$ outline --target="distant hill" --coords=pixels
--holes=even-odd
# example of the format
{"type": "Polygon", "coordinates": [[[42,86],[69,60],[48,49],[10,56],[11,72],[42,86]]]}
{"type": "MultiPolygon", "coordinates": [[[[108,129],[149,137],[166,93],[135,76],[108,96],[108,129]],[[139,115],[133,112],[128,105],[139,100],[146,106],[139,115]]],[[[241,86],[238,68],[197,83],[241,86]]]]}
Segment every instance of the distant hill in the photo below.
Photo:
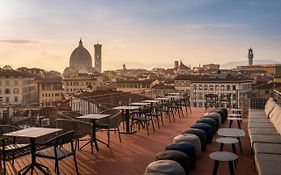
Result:
{"type": "MultiPolygon", "coordinates": [[[[248,65],[248,61],[247,60],[245,61],[236,61],[230,62],[223,64],[221,64],[221,68],[227,68],[225,69],[234,68],[237,66],[248,65]]],[[[281,61],[278,61],[266,59],[261,59],[263,60],[254,60],[254,64],[281,64],[281,61]]]]}

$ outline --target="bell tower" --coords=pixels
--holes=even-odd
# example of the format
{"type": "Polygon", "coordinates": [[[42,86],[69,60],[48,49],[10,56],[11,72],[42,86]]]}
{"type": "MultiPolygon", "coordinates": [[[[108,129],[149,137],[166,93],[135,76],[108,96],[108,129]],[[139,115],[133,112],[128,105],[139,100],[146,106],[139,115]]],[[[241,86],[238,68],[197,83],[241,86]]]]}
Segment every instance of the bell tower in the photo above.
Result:
{"type": "Polygon", "coordinates": [[[102,46],[103,45],[101,45],[97,43],[97,44],[94,45],[95,51],[95,68],[100,74],[102,71],[102,49],[101,51],[102,46]]]}
{"type": "Polygon", "coordinates": [[[254,57],[253,50],[250,46],[250,49],[248,49],[248,65],[251,66],[253,65],[253,59],[254,57]]]}

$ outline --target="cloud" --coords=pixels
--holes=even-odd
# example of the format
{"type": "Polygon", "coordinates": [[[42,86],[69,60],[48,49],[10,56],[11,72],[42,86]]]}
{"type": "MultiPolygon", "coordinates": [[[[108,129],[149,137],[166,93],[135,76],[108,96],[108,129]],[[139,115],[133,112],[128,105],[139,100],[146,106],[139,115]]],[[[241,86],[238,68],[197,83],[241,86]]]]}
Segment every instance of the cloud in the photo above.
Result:
{"type": "Polygon", "coordinates": [[[243,28],[247,25],[241,24],[220,24],[208,23],[206,24],[186,24],[185,27],[187,30],[197,30],[208,29],[213,28],[211,29],[218,28],[243,28]]]}
{"type": "Polygon", "coordinates": [[[38,41],[32,40],[26,40],[14,39],[16,40],[12,39],[10,40],[0,40],[0,43],[4,43],[19,44],[26,44],[31,43],[35,43],[38,41]]]}

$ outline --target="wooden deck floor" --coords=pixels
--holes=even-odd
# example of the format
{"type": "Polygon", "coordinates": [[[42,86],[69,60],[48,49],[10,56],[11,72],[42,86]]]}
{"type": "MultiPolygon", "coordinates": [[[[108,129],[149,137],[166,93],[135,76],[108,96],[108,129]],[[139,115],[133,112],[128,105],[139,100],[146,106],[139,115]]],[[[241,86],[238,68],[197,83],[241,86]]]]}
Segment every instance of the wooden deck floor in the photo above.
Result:
{"type": "MultiPolygon", "coordinates": [[[[172,142],[173,137],[181,133],[181,131],[189,127],[196,122],[197,119],[205,113],[204,108],[193,108],[192,113],[180,119],[176,115],[176,122],[169,123],[168,119],[165,119],[164,126],[159,129],[157,128],[154,134],[151,129],[149,137],[144,128],[134,134],[130,135],[121,135],[122,139],[122,143],[120,143],[117,134],[111,133],[112,139],[110,148],[102,144],[99,144],[100,151],[92,153],[91,155],[90,146],[86,146],[83,150],[77,152],[77,156],[79,171],[81,175],[132,175],[143,174],[147,165],[154,160],[155,155],[159,152],[163,150],[166,145],[172,142]]],[[[247,134],[242,140],[244,154],[238,153],[239,158],[236,174],[241,175],[255,175],[257,174],[254,163],[253,156],[251,153],[249,143],[249,138],[247,134]]],[[[209,153],[219,150],[219,146],[215,141],[216,137],[215,135],[213,142],[207,145],[207,150],[203,153],[201,158],[197,160],[197,167],[189,173],[192,175],[207,175],[212,173],[213,163],[214,163],[209,157],[209,153]]],[[[71,157],[60,161],[60,173],[66,175],[75,174],[73,159],[71,157]]],[[[8,174],[16,174],[16,171],[22,168],[30,162],[30,156],[19,157],[15,162],[14,167],[9,164],[7,165],[8,169],[8,174]]],[[[54,169],[54,162],[46,159],[38,158],[38,162],[42,163],[50,168],[51,174],[55,174],[54,169]]],[[[218,170],[218,175],[223,175],[228,174],[228,166],[223,164],[222,163],[218,170]]],[[[242,127],[246,130],[247,128],[247,120],[244,118],[242,127]]],[[[97,134],[99,138],[105,138],[105,132],[97,134]]],[[[226,124],[220,127],[227,127],[227,124],[226,124]]],[[[35,170],[34,174],[40,174],[35,170]]],[[[226,149],[231,149],[226,146],[226,149]]],[[[138,130],[137,127],[134,129],[138,130]]]]}

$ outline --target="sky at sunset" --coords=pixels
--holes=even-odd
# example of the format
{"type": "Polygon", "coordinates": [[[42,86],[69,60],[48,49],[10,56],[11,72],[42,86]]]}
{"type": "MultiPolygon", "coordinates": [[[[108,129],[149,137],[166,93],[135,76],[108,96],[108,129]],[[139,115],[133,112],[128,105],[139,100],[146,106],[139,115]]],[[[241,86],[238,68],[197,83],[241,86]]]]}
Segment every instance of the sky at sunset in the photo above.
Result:
{"type": "Polygon", "coordinates": [[[14,68],[23,66],[30,67],[37,67],[49,70],[56,70],[62,72],[68,65],[71,52],[76,48],[81,37],[85,46],[94,58],[94,43],[99,42],[102,46],[103,70],[122,68],[122,64],[126,64],[127,68],[135,68],[172,67],[174,60],[181,60],[187,65],[196,66],[200,64],[215,63],[221,64],[233,61],[247,60],[247,50],[251,45],[254,49],[255,59],[267,59],[281,61],[281,0],[276,0],[0,0],[0,66],[10,65],[14,68]]]}

